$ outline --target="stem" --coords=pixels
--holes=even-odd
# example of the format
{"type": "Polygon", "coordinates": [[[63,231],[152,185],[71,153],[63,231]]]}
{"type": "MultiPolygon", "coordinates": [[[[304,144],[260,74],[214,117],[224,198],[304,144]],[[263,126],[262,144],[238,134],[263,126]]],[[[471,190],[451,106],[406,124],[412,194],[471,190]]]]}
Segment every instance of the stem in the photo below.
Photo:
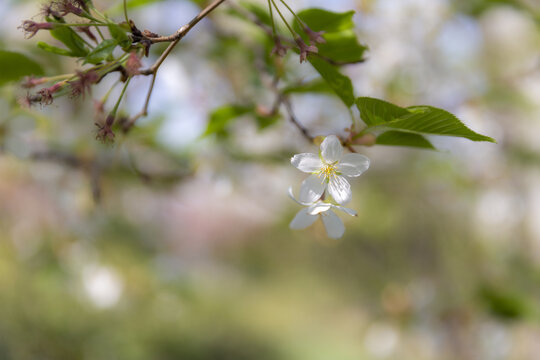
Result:
{"type": "Polygon", "coordinates": [[[183,26],[173,35],[162,37],[149,39],[154,43],[161,42],[165,42],[172,41],[166,49],[161,55],[155,63],[148,69],[141,71],[141,74],[146,75],[155,74],[163,62],[182,38],[201,20],[209,14],[226,0],[215,0],[214,2],[204,9],[194,18],[187,24],[183,26]]]}
{"type": "Polygon", "coordinates": [[[297,15],[292,9],[284,0],[280,0],[282,4],[284,4],[287,9],[291,12],[297,21],[300,25],[301,27],[305,27],[305,24],[297,15]]]}
{"type": "Polygon", "coordinates": [[[116,116],[117,111],[122,99],[123,98],[127,88],[129,85],[131,78],[130,76],[126,82],[116,103],[113,109],[110,114],[113,116],[116,116]]]}
{"type": "Polygon", "coordinates": [[[177,40],[182,38],[201,20],[212,12],[216,8],[220,5],[227,0],[216,0],[204,9],[194,18],[187,24],[178,29],[176,33],[172,35],[148,39],[153,43],[164,42],[169,42],[177,40]]]}
{"type": "Polygon", "coordinates": [[[275,37],[277,33],[276,30],[275,22],[273,12],[272,5],[270,0],[268,0],[269,13],[272,25],[272,30],[274,37],[275,37]]]}
{"type": "Polygon", "coordinates": [[[127,10],[127,0],[123,0],[123,6],[124,16],[127,24],[129,25],[130,23],[127,10]]]}
{"type": "Polygon", "coordinates": [[[102,26],[108,26],[108,24],[106,24],[98,22],[99,23],[55,23],[56,26],[68,26],[72,27],[73,26],[77,27],[92,26],[97,26],[95,27],[102,26]]]}
{"type": "Polygon", "coordinates": [[[296,38],[297,36],[296,32],[294,31],[285,18],[283,14],[282,14],[274,0],[270,0],[274,6],[279,15],[286,26],[293,36],[293,38],[296,38]]]}
{"type": "Polygon", "coordinates": [[[105,38],[102,33],[99,27],[97,25],[95,28],[97,31],[103,42],[105,39],[105,38]]]}

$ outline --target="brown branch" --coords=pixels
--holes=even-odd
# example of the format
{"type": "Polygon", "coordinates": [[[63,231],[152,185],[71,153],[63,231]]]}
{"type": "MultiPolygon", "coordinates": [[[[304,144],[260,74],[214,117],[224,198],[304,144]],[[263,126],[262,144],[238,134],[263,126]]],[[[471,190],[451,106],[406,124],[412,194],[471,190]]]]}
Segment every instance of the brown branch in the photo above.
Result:
{"type": "Polygon", "coordinates": [[[179,29],[173,34],[168,36],[154,37],[149,39],[152,43],[167,42],[176,42],[182,38],[200,21],[226,0],[216,0],[204,9],[194,18],[190,22],[179,29]]]}
{"type": "Polygon", "coordinates": [[[140,75],[152,75],[152,81],[142,110],[130,119],[124,126],[124,131],[126,132],[130,130],[138,119],[142,117],[147,116],[150,99],[153,91],[157,73],[161,65],[184,36],[198,23],[212,12],[216,8],[226,0],[215,0],[215,1],[202,10],[202,11],[187,24],[178,29],[175,34],[169,36],[146,38],[148,40],[152,43],[167,42],[171,42],[153,65],[146,69],[140,71],[140,75]]]}

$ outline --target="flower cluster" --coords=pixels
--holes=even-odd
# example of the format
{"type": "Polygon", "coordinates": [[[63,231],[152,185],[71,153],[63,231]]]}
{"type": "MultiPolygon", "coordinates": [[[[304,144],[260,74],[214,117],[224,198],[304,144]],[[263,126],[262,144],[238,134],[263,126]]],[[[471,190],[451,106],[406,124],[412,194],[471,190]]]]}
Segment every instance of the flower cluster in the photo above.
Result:
{"type": "MultiPolygon", "coordinates": [[[[26,38],[31,38],[41,31],[49,31],[51,36],[61,43],[62,48],[51,46],[44,42],[37,44],[41,49],[54,54],[75,58],[85,67],[70,73],[38,78],[30,77],[25,79],[21,85],[27,90],[27,95],[19,100],[20,104],[27,107],[37,104],[44,106],[52,104],[57,97],[67,96],[74,99],[90,94],[93,87],[109,74],[118,73],[119,78],[100,100],[102,113],[107,100],[116,86],[123,84],[122,91],[106,117],[100,112],[98,117],[96,138],[110,144],[115,138],[113,127],[123,117],[116,114],[132,77],[143,75],[141,57],[147,53],[150,46],[149,37],[159,36],[147,30],[140,32],[126,14],[125,22],[116,22],[96,9],[90,0],[50,0],[42,6],[40,14],[44,22],[35,22],[31,20],[25,20],[20,27],[24,32],[26,38]],[[116,51],[117,47],[123,51],[116,51]]],[[[126,123],[133,124],[135,117],[126,123]]],[[[145,109],[141,114],[147,114],[145,109]]]]}
{"type": "Polygon", "coordinates": [[[294,155],[291,160],[291,164],[303,172],[311,174],[301,184],[298,200],[295,198],[290,187],[289,192],[290,197],[305,208],[299,211],[290,224],[291,229],[303,229],[311,225],[320,217],[330,238],[339,238],[344,234],[345,228],[342,221],[333,210],[339,210],[351,216],[356,216],[356,211],[342,206],[348,203],[352,197],[351,187],[346,177],[358,177],[369,168],[370,160],[365,156],[354,153],[343,154],[343,148],[339,139],[334,135],[330,135],[321,143],[319,155],[308,153],[294,155]],[[334,200],[335,204],[329,201],[327,194],[334,200]]]}

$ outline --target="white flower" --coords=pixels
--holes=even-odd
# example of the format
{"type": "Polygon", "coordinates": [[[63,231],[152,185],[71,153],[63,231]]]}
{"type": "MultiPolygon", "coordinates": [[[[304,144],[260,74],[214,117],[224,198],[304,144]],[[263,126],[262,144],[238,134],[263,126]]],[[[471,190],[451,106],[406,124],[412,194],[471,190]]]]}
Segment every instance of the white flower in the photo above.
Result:
{"type": "Polygon", "coordinates": [[[292,165],[304,172],[312,174],[301,184],[300,197],[305,197],[312,198],[313,202],[320,198],[326,189],[336,202],[340,204],[344,204],[350,201],[352,196],[349,181],[343,176],[355,177],[359,176],[369,168],[370,160],[366,157],[362,155],[354,153],[343,154],[343,148],[338,138],[334,135],[329,135],[322,143],[320,147],[320,155],[309,153],[305,153],[294,155],[291,160],[292,165]]]}
{"type": "Polygon", "coordinates": [[[342,220],[331,209],[336,209],[344,212],[349,215],[354,216],[358,215],[354,210],[324,202],[320,200],[313,201],[308,197],[303,198],[301,193],[299,201],[293,196],[292,188],[289,188],[289,196],[296,202],[306,207],[299,211],[289,225],[291,229],[295,229],[298,230],[306,228],[313,224],[319,217],[321,218],[325,227],[328,237],[335,239],[342,237],[345,231],[345,227],[342,220]]]}

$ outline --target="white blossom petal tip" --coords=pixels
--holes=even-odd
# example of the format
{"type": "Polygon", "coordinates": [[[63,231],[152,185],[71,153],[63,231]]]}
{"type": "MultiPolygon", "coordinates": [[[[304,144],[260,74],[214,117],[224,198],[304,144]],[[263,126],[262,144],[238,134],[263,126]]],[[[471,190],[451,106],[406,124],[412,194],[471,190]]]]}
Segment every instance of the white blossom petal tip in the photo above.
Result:
{"type": "Polygon", "coordinates": [[[335,208],[351,216],[357,217],[358,215],[356,211],[352,209],[346,207],[338,206],[332,206],[335,208]]]}
{"type": "Polygon", "coordinates": [[[330,210],[322,214],[322,220],[326,230],[328,237],[335,239],[341,238],[344,234],[345,230],[345,227],[343,222],[334,212],[330,210]]]}
{"type": "Polygon", "coordinates": [[[342,176],[336,175],[331,177],[328,184],[328,191],[333,198],[338,204],[342,205],[348,203],[352,198],[352,193],[351,188],[349,182],[342,176]]]}
{"type": "Polygon", "coordinates": [[[322,157],[326,163],[331,164],[339,161],[343,154],[343,148],[339,139],[334,135],[330,135],[325,138],[320,147],[322,157]]]}
{"type": "Polygon", "coordinates": [[[359,154],[354,153],[350,153],[342,156],[342,157],[339,163],[336,167],[337,171],[346,176],[353,177],[359,176],[369,168],[370,164],[370,160],[366,156],[359,154]]]}
{"type": "Polygon", "coordinates": [[[312,203],[308,203],[299,201],[294,195],[292,186],[291,185],[288,189],[288,196],[299,205],[308,206],[312,205],[312,203]]]}
{"type": "Polygon", "coordinates": [[[309,208],[302,208],[296,215],[289,225],[290,228],[295,230],[299,230],[304,229],[308,227],[314,223],[317,220],[318,216],[316,215],[311,215],[307,212],[309,208]]]}
{"type": "Polygon", "coordinates": [[[307,173],[312,173],[317,171],[321,168],[322,164],[320,158],[316,154],[308,153],[295,154],[291,159],[291,164],[301,171],[307,173]]]}
{"type": "Polygon", "coordinates": [[[324,192],[326,188],[326,184],[323,179],[316,175],[311,175],[302,182],[300,189],[299,199],[298,199],[300,203],[308,204],[312,204],[319,200],[324,192]]]}

